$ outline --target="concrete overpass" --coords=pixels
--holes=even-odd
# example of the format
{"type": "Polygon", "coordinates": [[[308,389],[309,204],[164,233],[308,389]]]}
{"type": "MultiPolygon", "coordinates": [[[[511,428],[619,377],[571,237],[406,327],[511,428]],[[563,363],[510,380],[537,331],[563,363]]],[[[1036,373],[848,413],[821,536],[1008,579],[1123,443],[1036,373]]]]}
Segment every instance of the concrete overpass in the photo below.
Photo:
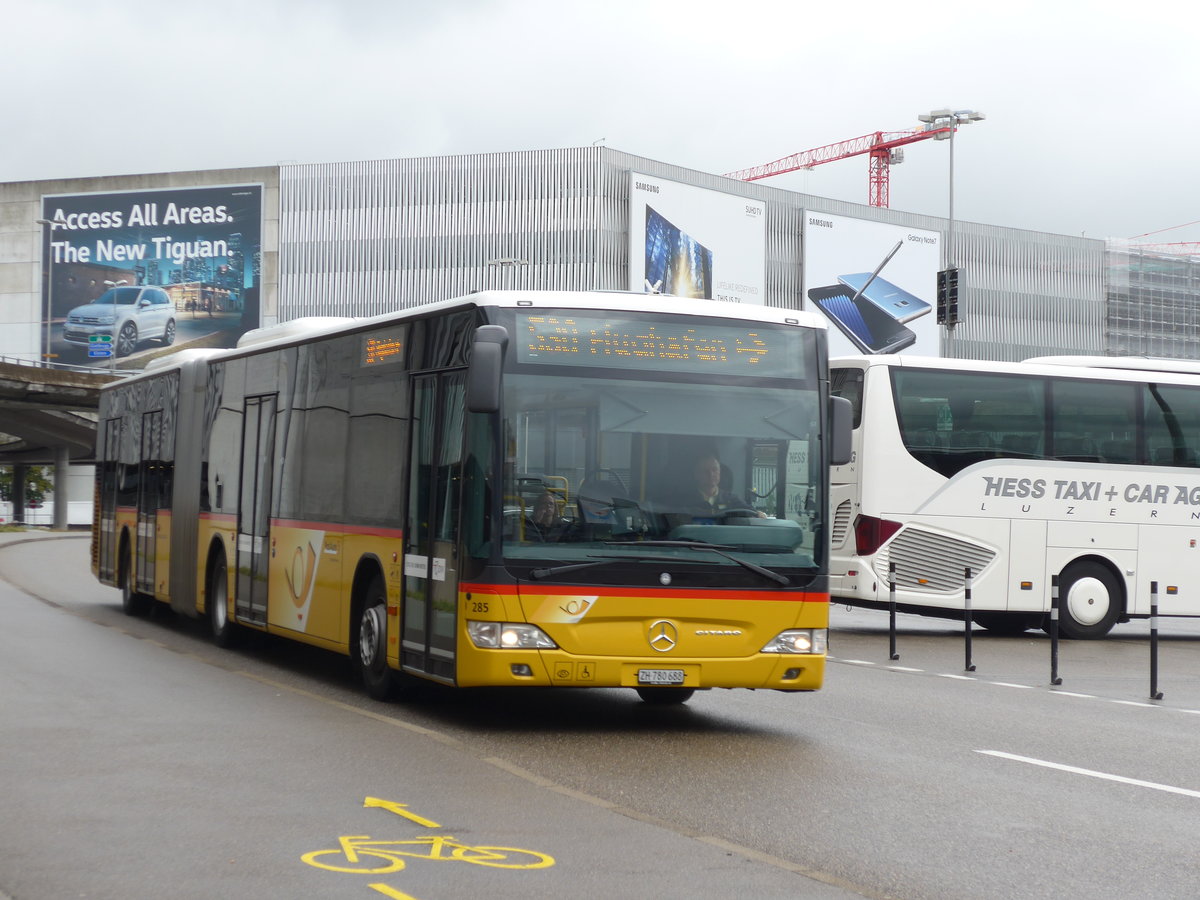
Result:
{"type": "Polygon", "coordinates": [[[23,522],[25,509],[24,472],[28,465],[49,465],[54,467],[54,529],[67,529],[67,502],[66,475],[70,463],[92,463],[95,458],[96,419],[100,387],[118,377],[110,372],[80,368],[54,368],[14,360],[0,359],[0,466],[14,466],[13,495],[14,521],[23,522]]]}

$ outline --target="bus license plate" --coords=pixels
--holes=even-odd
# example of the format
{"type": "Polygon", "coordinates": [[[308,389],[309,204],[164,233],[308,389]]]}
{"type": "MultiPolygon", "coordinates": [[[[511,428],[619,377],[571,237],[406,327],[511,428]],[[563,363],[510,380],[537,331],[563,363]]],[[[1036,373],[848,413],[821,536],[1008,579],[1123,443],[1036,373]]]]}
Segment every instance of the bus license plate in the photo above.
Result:
{"type": "Polygon", "coordinates": [[[685,679],[685,672],[681,669],[638,669],[637,676],[639,684],[670,685],[683,684],[685,679]]]}

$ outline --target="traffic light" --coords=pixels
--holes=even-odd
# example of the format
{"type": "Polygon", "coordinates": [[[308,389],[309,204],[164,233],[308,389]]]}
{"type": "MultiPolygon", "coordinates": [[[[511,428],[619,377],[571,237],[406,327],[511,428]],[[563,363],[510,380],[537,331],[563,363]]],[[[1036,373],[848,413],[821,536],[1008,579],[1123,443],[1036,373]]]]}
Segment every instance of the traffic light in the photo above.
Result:
{"type": "Polygon", "coordinates": [[[937,272],[936,305],[937,324],[956,325],[960,322],[958,303],[958,268],[950,268],[937,272]]]}

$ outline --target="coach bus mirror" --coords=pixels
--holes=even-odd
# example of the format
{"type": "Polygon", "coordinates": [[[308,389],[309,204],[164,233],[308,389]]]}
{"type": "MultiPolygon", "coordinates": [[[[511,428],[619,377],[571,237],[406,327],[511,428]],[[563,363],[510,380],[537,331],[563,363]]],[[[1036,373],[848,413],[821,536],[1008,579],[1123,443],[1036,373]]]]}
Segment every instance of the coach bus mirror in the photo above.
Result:
{"type": "Polygon", "coordinates": [[[852,461],[852,432],[853,408],[851,403],[848,399],[840,397],[830,397],[829,417],[832,435],[830,450],[830,465],[843,465],[852,461]]]}
{"type": "Polygon", "coordinates": [[[502,367],[504,354],[508,340],[507,330],[500,325],[483,325],[476,329],[474,337],[467,382],[466,403],[468,411],[480,413],[494,413],[500,409],[502,367]]]}

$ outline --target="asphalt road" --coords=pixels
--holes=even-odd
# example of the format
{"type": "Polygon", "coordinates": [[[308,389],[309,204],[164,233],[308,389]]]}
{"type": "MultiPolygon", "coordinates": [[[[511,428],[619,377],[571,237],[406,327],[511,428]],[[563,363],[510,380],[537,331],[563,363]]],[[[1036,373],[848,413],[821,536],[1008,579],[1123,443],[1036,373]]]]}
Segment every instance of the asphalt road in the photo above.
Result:
{"type": "Polygon", "coordinates": [[[164,614],[134,620],[121,614],[117,592],[97,584],[87,571],[87,539],[67,536],[17,544],[6,534],[0,557],[0,786],[0,893],[16,899],[72,897],[462,897],[798,897],[997,898],[1194,897],[1200,832],[1200,622],[1166,622],[1159,658],[1161,700],[1150,701],[1146,623],[1123,625],[1110,641],[1061,643],[1058,687],[1050,682],[1049,640],[1039,632],[1008,639],[975,632],[968,673],[960,624],[901,616],[896,660],[890,660],[886,613],[837,609],[825,690],[813,695],[718,691],[700,693],[683,709],[653,709],[627,691],[430,691],[408,704],[379,705],[364,698],[338,658],[267,638],[232,652],[215,649],[195,622],[164,614]],[[395,842],[365,863],[394,871],[352,872],[344,854],[305,855],[351,839],[395,842]],[[428,843],[446,834],[471,847],[514,848],[506,852],[459,850],[467,860],[400,857],[395,852],[452,855],[457,845],[428,843]]]}

